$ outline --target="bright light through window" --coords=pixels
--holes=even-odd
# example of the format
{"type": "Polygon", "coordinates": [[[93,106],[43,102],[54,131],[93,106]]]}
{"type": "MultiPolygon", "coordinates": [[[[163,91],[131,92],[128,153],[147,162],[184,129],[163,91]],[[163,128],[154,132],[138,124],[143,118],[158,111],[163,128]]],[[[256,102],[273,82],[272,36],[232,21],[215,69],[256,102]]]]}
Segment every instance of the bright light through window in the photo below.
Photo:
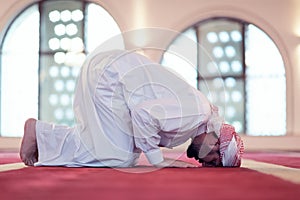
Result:
{"type": "Polygon", "coordinates": [[[219,107],[220,113],[225,119],[229,123],[233,124],[238,132],[257,136],[266,135],[273,136],[284,135],[286,132],[286,82],[284,64],[278,48],[266,33],[254,25],[231,19],[223,19],[208,20],[190,28],[180,35],[171,43],[162,60],[162,64],[174,70],[187,80],[192,85],[200,89],[208,97],[211,102],[219,107]],[[199,48],[187,45],[186,40],[187,36],[194,41],[199,41],[199,48]],[[201,75],[197,81],[197,71],[194,66],[198,66],[199,75],[201,75]],[[185,52],[190,55],[189,59],[185,56],[185,52]]]}
{"type": "Polygon", "coordinates": [[[246,72],[247,76],[246,80],[247,100],[247,113],[248,135],[284,135],[286,131],[286,85],[284,65],[281,55],[273,41],[261,30],[255,26],[249,25],[247,31],[248,37],[246,41],[246,72]]]}
{"type": "Polygon", "coordinates": [[[8,33],[5,41],[3,45],[3,52],[1,62],[1,136],[19,136],[23,134],[23,125],[25,120],[29,117],[38,117],[38,65],[39,29],[38,31],[39,23],[39,13],[36,6],[33,6],[25,12],[16,20],[8,33]]]}
{"type": "Polygon", "coordinates": [[[185,80],[191,85],[196,88],[197,88],[197,66],[196,68],[197,62],[197,44],[195,32],[195,31],[191,29],[181,34],[182,35],[175,40],[164,55],[162,61],[162,65],[171,69],[178,73],[178,75],[182,77],[185,80]]]}
{"type": "MultiPolygon", "coordinates": [[[[116,23],[109,13],[97,4],[80,1],[60,1],[42,1],[33,5],[22,12],[13,22],[5,34],[1,51],[1,61],[0,65],[1,69],[1,111],[0,136],[18,137],[23,136],[23,129],[25,120],[30,117],[36,118],[51,122],[69,125],[73,125],[74,119],[72,107],[73,95],[80,68],[86,57],[86,53],[89,53],[107,40],[121,33],[116,23]]],[[[124,48],[123,40],[120,36],[119,48],[124,48]]]]}
{"type": "Polygon", "coordinates": [[[87,23],[86,30],[86,35],[87,41],[86,48],[88,52],[92,51],[100,45],[104,45],[105,47],[106,42],[110,43],[111,41],[116,42],[118,43],[113,45],[109,44],[108,46],[112,46],[115,48],[124,49],[124,43],[122,37],[120,37],[120,30],[118,26],[115,22],[111,15],[104,9],[101,7],[94,4],[89,4],[88,9],[87,23]],[[108,40],[116,36],[121,39],[119,40],[108,40]]]}

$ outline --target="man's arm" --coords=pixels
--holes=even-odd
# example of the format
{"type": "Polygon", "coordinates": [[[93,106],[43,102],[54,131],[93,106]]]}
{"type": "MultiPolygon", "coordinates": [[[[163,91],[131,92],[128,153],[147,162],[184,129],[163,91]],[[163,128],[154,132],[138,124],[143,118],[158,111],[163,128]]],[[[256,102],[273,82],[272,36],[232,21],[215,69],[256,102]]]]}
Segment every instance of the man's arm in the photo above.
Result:
{"type": "Polygon", "coordinates": [[[133,129],[134,139],[136,147],[137,147],[142,150],[146,157],[150,163],[150,164],[155,165],[160,163],[164,161],[163,154],[159,146],[160,140],[161,139],[159,134],[158,133],[160,130],[160,126],[158,120],[150,114],[145,106],[137,106],[137,107],[132,110],[131,109],[131,114],[133,129]]]}
{"type": "Polygon", "coordinates": [[[136,147],[140,148],[144,153],[148,160],[151,164],[160,167],[191,167],[191,163],[186,163],[182,161],[177,161],[169,159],[164,158],[161,150],[159,146],[161,138],[158,133],[162,131],[165,132],[169,132],[184,131],[184,128],[194,128],[200,123],[196,121],[201,121],[201,117],[198,115],[191,115],[185,114],[182,109],[174,99],[157,99],[147,101],[140,104],[131,110],[131,115],[133,127],[133,131],[135,142],[136,147]]]}

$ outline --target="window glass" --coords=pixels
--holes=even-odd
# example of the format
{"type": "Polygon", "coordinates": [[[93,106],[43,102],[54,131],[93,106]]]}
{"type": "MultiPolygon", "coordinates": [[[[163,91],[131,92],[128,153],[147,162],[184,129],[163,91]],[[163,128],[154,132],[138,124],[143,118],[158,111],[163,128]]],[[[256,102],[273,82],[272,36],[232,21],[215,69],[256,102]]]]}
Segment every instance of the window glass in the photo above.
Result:
{"type": "MultiPolygon", "coordinates": [[[[99,45],[108,39],[116,35],[120,35],[121,32],[113,18],[100,6],[96,4],[83,1],[77,1],[63,0],[57,1],[54,0],[50,1],[42,1],[31,6],[24,10],[10,25],[3,38],[0,57],[1,65],[1,122],[0,120],[1,129],[0,136],[23,136],[23,124],[27,118],[32,117],[51,122],[69,125],[74,125],[72,104],[74,91],[80,68],[86,57],[86,55],[99,45]]],[[[120,46],[124,47],[122,39],[120,46]]]]}
{"type": "Polygon", "coordinates": [[[235,125],[236,131],[241,132],[245,132],[244,121],[244,97],[243,64],[243,45],[242,32],[243,24],[237,22],[224,19],[214,20],[203,23],[197,27],[197,31],[200,45],[199,52],[199,70],[201,78],[199,82],[199,89],[209,96],[210,101],[215,105],[219,107],[219,111],[228,123],[235,125]]]}
{"type": "Polygon", "coordinates": [[[111,43],[112,41],[115,42],[113,46],[120,49],[125,49],[124,44],[123,38],[120,35],[120,30],[117,24],[110,14],[104,9],[101,7],[95,4],[88,4],[87,8],[87,12],[88,14],[86,17],[86,33],[85,31],[86,39],[86,49],[88,53],[92,51],[97,47],[100,45],[103,45],[107,43],[105,42],[111,43]],[[101,26],[98,25],[101,24],[101,26]]]}
{"type": "Polygon", "coordinates": [[[1,57],[1,95],[0,93],[1,101],[1,136],[20,136],[23,132],[23,125],[25,120],[29,117],[38,117],[38,67],[39,59],[38,55],[39,49],[39,17],[38,6],[35,5],[30,7],[18,17],[10,27],[3,42],[1,57]]]}
{"type": "Polygon", "coordinates": [[[242,68],[243,50],[242,29],[243,25],[237,22],[226,20],[220,20],[214,20],[202,23],[201,25],[197,27],[198,33],[199,43],[201,47],[199,50],[199,69],[201,76],[206,78],[210,77],[223,76],[235,76],[243,74],[242,68]],[[241,66],[237,69],[236,65],[241,66]],[[240,37],[236,36],[239,35],[240,37]]]}
{"type": "Polygon", "coordinates": [[[177,37],[164,54],[163,57],[161,64],[168,68],[173,70],[178,73],[181,77],[194,87],[197,88],[197,75],[198,77],[197,70],[197,41],[196,34],[195,30],[191,29],[189,29],[181,34],[179,37],[177,37]]]}
{"type": "Polygon", "coordinates": [[[246,43],[246,86],[247,94],[246,98],[247,118],[247,123],[248,133],[251,135],[284,135],[286,131],[286,83],[284,65],[281,55],[273,41],[261,30],[257,27],[253,25],[248,25],[246,31],[247,36],[246,43]]]}
{"type": "Polygon", "coordinates": [[[45,1],[41,7],[41,37],[40,72],[41,73],[39,85],[40,89],[40,107],[39,118],[46,121],[55,122],[62,124],[72,125],[74,122],[72,107],[72,102],[75,83],[77,76],[76,72],[78,72],[80,67],[84,61],[85,57],[83,34],[84,20],[85,14],[83,10],[83,3],[79,1],[45,1]]]}
{"type": "Polygon", "coordinates": [[[254,25],[239,20],[228,18],[217,18],[204,21],[189,28],[177,37],[170,45],[163,57],[162,64],[167,63],[169,67],[175,70],[189,82],[203,92],[211,102],[219,107],[219,111],[227,123],[233,124],[239,133],[245,133],[249,135],[284,135],[286,131],[286,82],[284,64],[280,52],[269,36],[263,31],[254,25]],[[170,55],[174,47],[182,42],[186,33],[193,35],[193,40],[199,42],[197,47],[190,49],[192,64],[196,63],[197,70],[192,71],[186,70],[190,67],[182,64],[170,55]]]}

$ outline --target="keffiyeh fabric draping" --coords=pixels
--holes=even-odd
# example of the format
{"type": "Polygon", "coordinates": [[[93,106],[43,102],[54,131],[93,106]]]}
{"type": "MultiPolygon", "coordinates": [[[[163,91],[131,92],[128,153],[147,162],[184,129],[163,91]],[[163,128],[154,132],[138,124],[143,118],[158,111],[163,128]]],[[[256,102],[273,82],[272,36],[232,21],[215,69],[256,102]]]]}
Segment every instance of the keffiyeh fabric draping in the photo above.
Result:
{"type": "Polygon", "coordinates": [[[235,132],[235,128],[232,126],[228,124],[223,124],[220,130],[220,155],[222,163],[224,167],[239,167],[241,164],[241,158],[244,151],[244,145],[242,140],[239,135],[235,132]]]}

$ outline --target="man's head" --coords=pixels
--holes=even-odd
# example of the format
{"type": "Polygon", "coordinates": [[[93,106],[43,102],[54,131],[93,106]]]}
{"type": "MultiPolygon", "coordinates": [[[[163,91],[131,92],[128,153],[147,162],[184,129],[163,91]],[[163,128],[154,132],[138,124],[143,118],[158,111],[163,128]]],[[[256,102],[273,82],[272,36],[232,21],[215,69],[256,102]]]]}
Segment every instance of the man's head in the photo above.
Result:
{"type": "Polygon", "coordinates": [[[190,158],[194,158],[200,162],[204,166],[212,166],[216,167],[218,166],[222,166],[222,165],[220,157],[220,150],[219,139],[215,133],[211,132],[212,133],[204,133],[197,136],[193,139],[187,150],[187,156],[190,158]]]}
{"type": "Polygon", "coordinates": [[[202,166],[221,167],[221,166],[228,167],[239,167],[241,164],[241,156],[243,152],[244,148],[243,146],[243,142],[239,136],[235,131],[234,127],[227,124],[222,124],[220,131],[220,136],[218,137],[215,132],[201,134],[193,139],[190,145],[187,150],[187,157],[194,158],[204,165],[202,166]]]}

